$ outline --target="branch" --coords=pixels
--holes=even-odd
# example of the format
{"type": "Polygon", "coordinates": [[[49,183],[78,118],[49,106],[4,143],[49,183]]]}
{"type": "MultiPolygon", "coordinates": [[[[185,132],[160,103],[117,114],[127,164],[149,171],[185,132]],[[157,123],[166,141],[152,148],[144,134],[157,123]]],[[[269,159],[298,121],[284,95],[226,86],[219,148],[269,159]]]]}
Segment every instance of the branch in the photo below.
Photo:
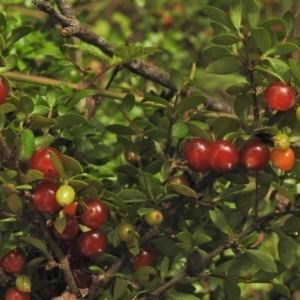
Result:
{"type": "MultiPolygon", "coordinates": [[[[62,27],[61,34],[64,38],[75,37],[79,38],[80,40],[97,47],[103,51],[107,55],[112,57],[113,55],[112,49],[115,45],[108,41],[94,32],[89,28],[81,23],[72,12],[70,7],[65,0],[55,0],[59,10],[58,12],[47,0],[32,0],[33,3],[42,11],[48,14],[60,23],[62,27]]],[[[167,88],[176,93],[176,89],[170,79],[170,74],[164,71],[156,66],[150,65],[146,62],[140,59],[136,59],[124,64],[124,67],[131,72],[167,88]]],[[[207,106],[214,111],[227,112],[231,112],[233,111],[231,107],[225,103],[209,97],[207,102],[207,106]]]]}

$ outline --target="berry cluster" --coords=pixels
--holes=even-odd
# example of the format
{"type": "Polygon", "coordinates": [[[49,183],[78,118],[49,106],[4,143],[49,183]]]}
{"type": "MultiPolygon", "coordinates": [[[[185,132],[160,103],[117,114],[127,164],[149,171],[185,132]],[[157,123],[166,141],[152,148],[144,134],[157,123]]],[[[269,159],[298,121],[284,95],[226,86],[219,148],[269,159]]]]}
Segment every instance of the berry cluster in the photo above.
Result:
{"type": "Polygon", "coordinates": [[[75,201],[76,197],[75,190],[69,185],[65,184],[59,185],[55,179],[60,175],[53,162],[49,153],[54,153],[60,162],[63,162],[63,157],[59,151],[51,147],[44,147],[34,153],[30,160],[29,164],[30,168],[41,172],[44,176],[44,180],[39,183],[33,190],[33,205],[39,212],[51,214],[55,213],[59,213],[60,218],[55,221],[52,227],[52,232],[55,237],[62,245],[62,250],[66,253],[72,248],[70,259],[71,263],[70,268],[73,273],[75,281],[80,288],[87,288],[91,283],[91,274],[81,269],[81,261],[85,258],[91,259],[96,257],[106,250],[108,242],[106,235],[99,227],[103,225],[108,219],[108,211],[105,205],[97,199],[90,198],[79,202],[75,201]],[[63,228],[59,219],[63,218],[65,221],[63,228]],[[80,223],[86,231],[80,231],[80,223]]]}

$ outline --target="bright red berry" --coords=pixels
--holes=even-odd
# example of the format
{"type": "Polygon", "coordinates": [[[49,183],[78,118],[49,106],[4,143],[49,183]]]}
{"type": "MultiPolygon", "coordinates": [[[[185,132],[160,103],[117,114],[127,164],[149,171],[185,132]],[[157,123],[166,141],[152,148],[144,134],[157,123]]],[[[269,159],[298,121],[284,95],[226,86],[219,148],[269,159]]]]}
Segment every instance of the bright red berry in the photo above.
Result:
{"type": "Polygon", "coordinates": [[[74,240],[77,236],[79,232],[79,228],[78,223],[75,217],[70,215],[66,215],[66,225],[65,229],[61,232],[57,231],[57,230],[54,226],[53,229],[53,233],[59,240],[67,242],[70,241],[74,240]]]}
{"type": "Polygon", "coordinates": [[[296,101],[296,93],[294,89],[288,84],[287,84],[280,82],[274,82],[269,85],[266,89],[264,95],[269,105],[272,109],[281,111],[285,111],[293,107],[296,101]]]}
{"type": "Polygon", "coordinates": [[[257,171],[262,170],[268,163],[270,159],[270,151],[267,145],[260,140],[258,139],[248,139],[242,146],[239,150],[240,158],[240,164],[244,167],[250,170],[257,171]]]}
{"type": "Polygon", "coordinates": [[[30,294],[30,292],[23,292],[19,290],[15,287],[10,287],[6,292],[5,296],[5,300],[29,300],[31,299],[30,294]]]}
{"type": "Polygon", "coordinates": [[[1,77],[0,79],[0,105],[4,103],[7,95],[7,92],[5,87],[1,80],[1,77]]]}
{"type": "Polygon", "coordinates": [[[107,238],[105,234],[102,230],[98,228],[94,228],[89,231],[81,233],[77,241],[77,246],[76,246],[78,250],[83,256],[87,257],[92,258],[96,257],[105,251],[107,247],[108,242],[107,238]]]}
{"type": "Polygon", "coordinates": [[[153,266],[155,261],[155,255],[153,251],[150,247],[146,246],[141,248],[139,254],[135,256],[131,259],[131,264],[133,269],[135,270],[140,267],[145,266],[153,266]]]}
{"type": "Polygon", "coordinates": [[[283,171],[287,171],[291,169],[293,167],[295,160],[295,156],[294,151],[290,148],[287,150],[283,151],[273,148],[270,154],[271,160],[274,166],[275,167],[283,171]]]}
{"type": "Polygon", "coordinates": [[[30,169],[34,169],[39,171],[43,173],[46,178],[54,178],[58,177],[59,174],[54,165],[51,159],[49,154],[49,150],[55,153],[59,160],[62,162],[62,156],[59,151],[52,147],[44,147],[35,152],[34,153],[31,158],[29,162],[29,165],[30,169]]]}
{"type": "Polygon", "coordinates": [[[228,141],[224,140],[219,140],[209,145],[206,152],[206,156],[207,162],[211,169],[219,173],[224,173],[230,171],[235,168],[239,160],[239,153],[235,145],[228,141]]]}
{"type": "Polygon", "coordinates": [[[108,211],[105,205],[100,201],[96,199],[87,199],[83,205],[83,213],[80,218],[80,219],[84,225],[90,228],[97,228],[102,225],[107,221],[108,215],[108,211]]]}
{"type": "Polygon", "coordinates": [[[57,203],[55,195],[59,187],[57,184],[51,181],[47,180],[46,180],[37,185],[33,192],[33,204],[36,209],[41,212],[48,213],[53,213],[59,210],[62,207],[57,203]]]}
{"type": "Polygon", "coordinates": [[[0,262],[0,266],[5,272],[10,273],[20,273],[25,268],[26,262],[26,256],[24,252],[21,248],[18,247],[12,250],[11,250],[1,257],[0,262]]]}
{"type": "Polygon", "coordinates": [[[67,206],[64,207],[63,210],[64,213],[70,215],[75,216],[77,213],[77,211],[81,212],[80,204],[78,207],[78,202],[73,202],[67,206]]]}
{"type": "Polygon", "coordinates": [[[206,159],[206,153],[207,149],[210,144],[210,142],[200,138],[196,138],[188,141],[185,145],[183,150],[183,154],[184,158],[187,162],[188,167],[193,171],[198,172],[204,172],[210,170],[210,167],[206,159]]]}

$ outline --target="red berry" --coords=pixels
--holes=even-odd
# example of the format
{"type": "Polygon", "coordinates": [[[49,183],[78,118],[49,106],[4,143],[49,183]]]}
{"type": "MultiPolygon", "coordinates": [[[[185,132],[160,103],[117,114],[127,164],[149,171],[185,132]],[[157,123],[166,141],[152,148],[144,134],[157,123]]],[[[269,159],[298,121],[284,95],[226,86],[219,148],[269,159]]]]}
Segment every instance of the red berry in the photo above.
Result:
{"type": "Polygon", "coordinates": [[[210,170],[210,167],[206,159],[206,153],[207,149],[210,144],[210,142],[200,138],[196,138],[188,141],[185,145],[183,150],[183,154],[184,158],[187,162],[188,167],[193,171],[198,172],[204,172],[210,170]]]}
{"type": "Polygon", "coordinates": [[[151,248],[150,248],[146,246],[141,248],[139,254],[135,256],[131,259],[131,264],[133,269],[135,270],[140,267],[145,266],[153,266],[155,261],[155,257],[154,253],[151,248]]]}
{"type": "Polygon", "coordinates": [[[285,111],[293,107],[296,101],[296,94],[294,89],[288,84],[287,84],[280,82],[274,82],[269,85],[266,89],[264,94],[267,101],[269,105],[272,109],[281,111],[285,111]]]}
{"type": "Polygon", "coordinates": [[[90,228],[97,228],[102,225],[107,221],[108,215],[108,211],[106,207],[103,203],[96,199],[88,199],[83,206],[83,213],[80,218],[80,219],[84,225],[90,228]]]}
{"type": "Polygon", "coordinates": [[[274,166],[275,167],[283,171],[287,171],[291,169],[293,167],[295,160],[295,155],[292,149],[290,148],[287,150],[283,151],[273,148],[270,154],[271,160],[274,166]]]}
{"type": "Polygon", "coordinates": [[[82,270],[81,265],[81,261],[77,260],[70,263],[70,268],[72,273],[74,277],[75,282],[77,286],[77,287],[82,289],[87,288],[91,285],[92,281],[92,279],[91,274],[82,270]]]}
{"type": "Polygon", "coordinates": [[[172,16],[168,15],[166,15],[163,20],[163,23],[164,27],[168,28],[172,27],[173,23],[173,19],[172,16]]]}
{"type": "Polygon", "coordinates": [[[209,145],[207,149],[206,154],[207,162],[211,169],[212,169],[216,172],[220,173],[224,173],[234,169],[237,164],[239,160],[239,153],[236,147],[231,142],[223,140],[219,140],[209,145]]]}
{"type": "Polygon", "coordinates": [[[74,240],[77,236],[79,232],[79,228],[78,223],[75,217],[70,215],[66,215],[66,225],[65,229],[61,232],[57,231],[57,230],[54,226],[53,229],[53,233],[59,240],[67,242],[70,241],[74,240]]]}
{"type": "Polygon", "coordinates": [[[30,294],[29,292],[24,292],[20,291],[15,287],[10,287],[6,292],[5,296],[5,300],[29,300],[31,299],[30,294]]]}
{"type": "Polygon", "coordinates": [[[81,233],[77,241],[77,248],[80,253],[84,256],[87,257],[92,258],[96,257],[105,251],[107,247],[108,242],[107,238],[105,234],[101,229],[97,228],[93,229],[89,230],[91,231],[83,232],[81,233]]]}
{"type": "Polygon", "coordinates": [[[3,256],[0,260],[0,266],[5,272],[10,273],[20,273],[25,268],[26,262],[26,256],[24,252],[21,248],[18,247],[12,250],[11,250],[3,256]]]}
{"type": "Polygon", "coordinates": [[[36,209],[41,212],[48,213],[52,213],[57,211],[62,207],[57,203],[55,195],[59,187],[57,184],[51,181],[47,180],[43,181],[43,182],[36,186],[33,193],[33,204],[36,209]]]}
{"type": "Polygon", "coordinates": [[[75,216],[77,214],[77,210],[81,211],[80,210],[79,208],[78,210],[78,202],[74,202],[70,204],[69,205],[64,207],[63,210],[64,213],[70,215],[75,216]]]}
{"type": "Polygon", "coordinates": [[[6,89],[4,85],[1,80],[1,77],[0,79],[0,105],[4,103],[7,95],[6,89]]]}
{"type": "Polygon", "coordinates": [[[250,170],[257,171],[262,170],[268,163],[270,159],[270,151],[267,145],[262,142],[261,140],[257,139],[248,139],[242,146],[239,151],[240,155],[240,164],[244,167],[250,170]]]}
{"type": "Polygon", "coordinates": [[[54,178],[58,177],[59,174],[56,169],[50,157],[48,150],[49,150],[55,153],[60,161],[62,162],[62,156],[59,151],[54,148],[50,147],[44,147],[35,152],[32,156],[30,160],[29,165],[30,169],[34,169],[39,171],[43,173],[46,178],[54,178]]]}

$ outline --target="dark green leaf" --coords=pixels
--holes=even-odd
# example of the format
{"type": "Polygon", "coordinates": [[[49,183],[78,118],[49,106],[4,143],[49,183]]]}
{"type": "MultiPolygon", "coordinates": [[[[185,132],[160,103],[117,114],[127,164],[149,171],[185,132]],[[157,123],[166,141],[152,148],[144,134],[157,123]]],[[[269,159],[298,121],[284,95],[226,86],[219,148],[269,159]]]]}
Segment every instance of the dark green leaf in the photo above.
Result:
{"type": "Polygon", "coordinates": [[[215,7],[209,6],[205,6],[201,8],[200,11],[201,12],[209,17],[214,21],[218,22],[233,30],[234,31],[236,30],[232,23],[230,19],[226,14],[225,12],[215,7]]]}
{"type": "Polygon", "coordinates": [[[52,162],[55,167],[55,168],[59,174],[63,181],[64,180],[66,179],[66,175],[62,164],[58,157],[57,156],[53,151],[49,150],[48,151],[49,155],[52,162]]]}
{"type": "Polygon", "coordinates": [[[228,225],[225,217],[222,211],[217,208],[214,210],[210,210],[209,213],[210,218],[214,225],[221,231],[225,233],[228,233],[228,225]]]}
{"type": "MultiPolygon", "coordinates": [[[[5,46],[5,42],[3,37],[0,33],[0,53],[4,50],[5,46]]],[[[5,66],[4,64],[3,66],[5,66]]]]}
{"type": "Polygon", "coordinates": [[[226,92],[230,94],[231,95],[237,95],[248,92],[251,88],[248,82],[242,82],[231,86],[226,89],[226,92]]]}
{"type": "Polygon", "coordinates": [[[64,115],[56,117],[54,120],[56,121],[56,125],[55,123],[54,128],[58,129],[59,128],[66,128],[74,126],[78,126],[81,124],[88,124],[88,120],[83,116],[75,113],[69,113],[64,115]]]}
{"type": "Polygon", "coordinates": [[[254,67],[254,70],[265,73],[274,77],[278,79],[279,81],[284,82],[283,78],[279,75],[276,73],[274,73],[271,69],[267,69],[263,67],[257,65],[257,66],[254,67]]]}
{"type": "Polygon", "coordinates": [[[275,261],[268,255],[258,250],[245,250],[246,255],[247,255],[252,262],[258,267],[267,272],[273,273],[277,272],[277,267],[275,261]]]}
{"type": "Polygon", "coordinates": [[[120,105],[120,108],[126,113],[128,113],[134,108],[135,104],[135,99],[134,95],[131,94],[127,94],[123,99],[120,105]]]}
{"type": "Polygon", "coordinates": [[[185,81],[182,75],[178,70],[172,69],[170,71],[170,79],[172,83],[179,92],[183,87],[185,81]]]}
{"type": "Polygon", "coordinates": [[[9,208],[14,214],[19,215],[22,211],[23,206],[21,200],[19,196],[15,194],[10,194],[6,202],[9,208]]]}
{"type": "Polygon", "coordinates": [[[13,29],[11,32],[11,36],[6,40],[6,44],[5,49],[9,48],[10,46],[19,40],[23,37],[27,35],[34,30],[34,27],[27,25],[23,25],[13,29]]]}
{"type": "Polygon", "coordinates": [[[2,13],[0,13],[0,26],[3,26],[1,27],[6,28],[7,24],[6,18],[4,14],[2,13]]]}
{"type": "Polygon", "coordinates": [[[295,16],[294,12],[290,11],[288,11],[283,15],[284,25],[283,23],[284,28],[288,34],[289,33],[292,32],[293,28],[294,30],[295,24],[295,16]]]}
{"type": "Polygon", "coordinates": [[[178,105],[177,106],[175,111],[177,112],[175,113],[182,113],[192,109],[197,109],[197,106],[205,103],[206,102],[206,98],[204,96],[200,95],[193,95],[182,99],[178,105]]]}
{"type": "Polygon", "coordinates": [[[55,121],[54,119],[49,119],[45,117],[38,117],[34,119],[33,118],[32,125],[30,127],[31,131],[43,129],[44,128],[49,127],[57,123],[55,121]]]}
{"type": "Polygon", "coordinates": [[[193,236],[190,232],[186,231],[184,231],[179,233],[178,232],[177,238],[186,245],[190,247],[193,245],[194,239],[193,241],[193,236]]]}
{"type": "Polygon", "coordinates": [[[250,28],[256,27],[259,22],[260,18],[260,8],[256,0],[247,0],[246,5],[246,18],[248,25],[249,23],[250,28]]]}
{"type": "Polygon", "coordinates": [[[34,104],[32,99],[28,96],[22,96],[20,99],[20,105],[23,111],[26,115],[30,115],[33,112],[34,108],[34,104]]]}
{"type": "Polygon", "coordinates": [[[211,23],[210,24],[214,32],[214,35],[217,35],[228,34],[229,30],[229,29],[220,23],[218,22],[211,21],[211,23]]]}
{"type": "Polygon", "coordinates": [[[218,46],[209,46],[202,51],[202,55],[213,59],[218,59],[227,56],[232,56],[232,53],[226,48],[228,47],[218,46]]]}
{"type": "Polygon", "coordinates": [[[216,44],[227,46],[234,44],[240,41],[240,38],[238,36],[231,34],[222,34],[224,35],[219,35],[212,38],[212,42],[216,44]]]}
{"type": "Polygon", "coordinates": [[[286,285],[274,283],[273,284],[274,289],[282,295],[288,298],[290,298],[290,292],[289,288],[286,285]]]}
{"type": "Polygon", "coordinates": [[[278,250],[278,253],[280,261],[287,269],[291,268],[295,262],[295,250],[293,246],[288,238],[280,238],[280,239],[277,246],[278,250]]]}
{"type": "Polygon", "coordinates": [[[273,72],[275,72],[277,76],[277,78],[280,78],[286,76],[288,73],[289,75],[289,67],[285,62],[280,59],[267,57],[266,60],[269,64],[273,72]]]}
{"type": "Polygon", "coordinates": [[[146,195],[143,193],[137,190],[131,189],[124,189],[117,195],[126,201],[127,200],[137,200],[146,201],[147,199],[146,195]]]}
{"type": "Polygon", "coordinates": [[[300,82],[300,71],[297,65],[294,61],[295,60],[289,59],[288,60],[288,64],[290,68],[290,70],[295,79],[298,81],[298,85],[300,82]]]}
{"type": "Polygon", "coordinates": [[[235,132],[236,128],[238,128],[239,121],[235,119],[226,116],[223,116],[216,118],[210,125],[211,132],[216,140],[221,138],[223,137],[225,132],[235,132]]]}
{"type": "Polygon", "coordinates": [[[72,97],[70,102],[68,103],[68,107],[73,106],[78,103],[78,102],[86,97],[95,95],[96,93],[97,92],[91,89],[84,89],[74,93],[76,94],[72,97]]]}
{"type": "Polygon", "coordinates": [[[161,261],[160,266],[160,274],[161,282],[164,282],[164,280],[166,277],[168,273],[169,269],[169,263],[170,265],[169,258],[165,256],[164,256],[161,261]]]}
{"type": "Polygon", "coordinates": [[[228,300],[239,300],[241,295],[241,290],[237,283],[231,280],[225,280],[224,285],[224,290],[228,300]]]}
{"type": "Polygon", "coordinates": [[[210,64],[206,69],[206,72],[214,74],[229,74],[234,73],[242,69],[242,64],[239,60],[234,57],[223,57],[210,64]]]}
{"type": "Polygon", "coordinates": [[[155,104],[159,105],[159,107],[165,108],[169,110],[171,109],[170,103],[164,99],[158,97],[152,96],[147,96],[140,102],[143,104],[148,105],[155,104]]]}
{"type": "Polygon", "coordinates": [[[5,103],[1,105],[0,106],[0,114],[5,114],[16,110],[17,109],[16,106],[12,105],[14,104],[9,103],[5,103]]]}
{"type": "Polygon", "coordinates": [[[130,127],[123,125],[116,124],[112,125],[109,125],[105,127],[105,131],[106,130],[110,132],[114,133],[118,135],[136,135],[136,132],[130,127]]]}
{"type": "Polygon", "coordinates": [[[282,44],[277,44],[271,48],[265,53],[268,55],[283,55],[291,53],[296,51],[299,50],[299,47],[293,43],[287,42],[282,44]]]}
{"type": "Polygon", "coordinates": [[[234,102],[234,109],[235,113],[240,120],[244,122],[246,121],[250,112],[250,101],[248,97],[244,94],[237,96],[234,102]]]}
{"type": "Polygon", "coordinates": [[[20,240],[24,241],[24,242],[33,246],[41,251],[49,257],[51,258],[51,256],[48,252],[46,244],[41,240],[31,236],[24,236],[20,237],[20,240]]]}
{"type": "Polygon", "coordinates": [[[262,27],[256,27],[251,29],[251,36],[259,50],[263,53],[265,53],[271,46],[271,39],[269,34],[267,30],[262,27]]]}
{"type": "Polygon", "coordinates": [[[33,132],[29,129],[23,129],[21,133],[21,139],[22,149],[24,152],[24,156],[25,160],[29,159],[32,155],[34,151],[35,147],[35,138],[33,132]]]}
{"type": "Polygon", "coordinates": [[[145,132],[145,135],[155,140],[156,141],[160,141],[161,139],[165,139],[167,138],[167,134],[166,131],[165,131],[158,129],[150,129],[145,132]]]}
{"type": "Polygon", "coordinates": [[[184,185],[178,184],[171,184],[167,187],[170,187],[174,192],[184,196],[193,198],[197,199],[198,197],[196,192],[192,189],[184,185]]]}
{"type": "Polygon", "coordinates": [[[166,293],[167,298],[165,299],[172,300],[198,300],[201,299],[191,294],[179,292],[177,290],[173,289],[168,289],[166,293]]]}
{"type": "Polygon", "coordinates": [[[115,280],[113,291],[113,299],[115,299],[116,300],[121,298],[125,293],[127,288],[128,282],[125,280],[121,278],[117,277],[115,280]]]}
{"type": "Polygon", "coordinates": [[[243,253],[243,254],[238,257],[235,261],[234,265],[228,270],[228,275],[231,277],[240,277],[247,271],[251,268],[253,264],[251,260],[250,261],[246,254],[243,253]]]}
{"type": "Polygon", "coordinates": [[[68,171],[71,171],[75,173],[83,173],[83,170],[81,166],[78,161],[71,157],[66,155],[62,155],[62,164],[64,169],[68,171]]]}
{"type": "Polygon", "coordinates": [[[204,139],[208,141],[212,141],[211,140],[209,136],[206,131],[202,129],[199,125],[199,122],[195,121],[190,122],[192,123],[188,123],[189,127],[191,132],[194,137],[199,137],[204,139]]]}
{"type": "Polygon", "coordinates": [[[172,137],[175,138],[182,138],[186,136],[189,132],[189,128],[187,124],[183,122],[179,122],[179,123],[174,124],[172,128],[172,137]]]}
{"type": "Polygon", "coordinates": [[[206,243],[212,241],[212,238],[208,235],[203,232],[202,232],[199,230],[198,230],[193,233],[194,245],[197,246],[202,245],[200,244],[206,243]]]}
{"type": "Polygon", "coordinates": [[[291,203],[293,206],[295,203],[295,199],[293,195],[290,191],[286,189],[282,186],[275,182],[272,182],[272,186],[281,194],[287,198],[291,203]]]}
{"type": "Polygon", "coordinates": [[[238,31],[240,30],[240,28],[242,20],[243,9],[242,5],[242,1],[240,0],[235,0],[231,3],[230,8],[230,17],[233,24],[238,31]]]}
{"type": "Polygon", "coordinates": [[[29,183],[34,181],[43,179],[44,178],[44,174],[36,170],[30,169],[26,172],[25,179],[25,183],[29,183]]]}
{"type": "Polygon", "coordinates": [[[163,164],[163,161],[159,159],[157,160],[155,160],[148,165],[146,166],[148,167],[144,168],[144,172],[149,173],[154,175],[155,174],[159,173],[163,164]]]}

